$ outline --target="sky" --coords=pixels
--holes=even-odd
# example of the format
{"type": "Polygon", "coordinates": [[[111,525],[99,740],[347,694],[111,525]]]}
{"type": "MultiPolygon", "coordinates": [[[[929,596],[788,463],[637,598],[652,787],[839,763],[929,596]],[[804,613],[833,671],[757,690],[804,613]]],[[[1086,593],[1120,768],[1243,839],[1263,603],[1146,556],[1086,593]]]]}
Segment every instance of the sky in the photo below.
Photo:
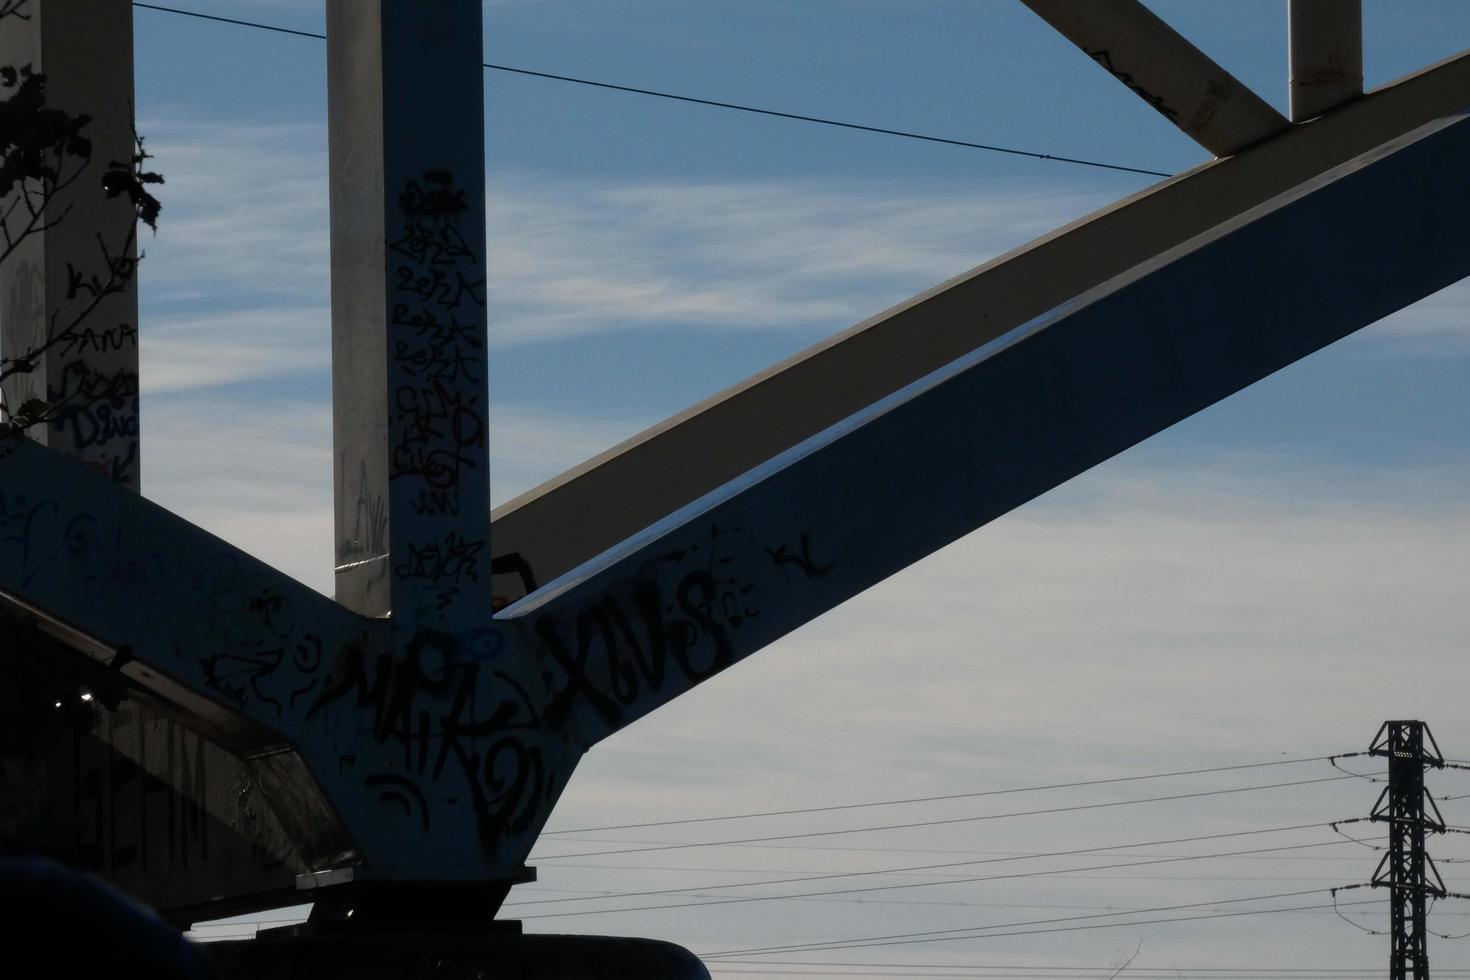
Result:
{"type": "MultiPolygon", "coordinates": [[[[1319,825],[1366,814],[1381,787],[1306,759],[1364,748],[1384,718],[1425,718],[1449,756],[1470,759],[1467,531],[1470,288],[1461,283],[1187,420],[880,584],[597,747],[580,766],[550,825],[534,858],[541,878],[510,896],[528,930],[662,937],[704,954],[1190,905],[1125,921],[1244,911],[1249,915],[1083,929],[710,958],[716,976],[952,974],[1103,977],[1133,955],[1127,976],[1191,976],[1205,968],[1378,968],[1387,956],[1382,903],[1325,910],[1326,893],[1254,900],[1367,880],[1380,855],[1319,825]],[[627,824],[962,794],[1267,762],[1281,765],[1121,783],[753,819],[609,830],[627,824]],[[733,883],[883,869],[892,874],[732,889],[733,883]],[[1112,847],[1110,851],[1040,860],[1022,855],[1112,847]],[[603,852],[738,840],[617,857],[603,852]],[[680,895],[598,897],[673,889],[680,895]]],[[[500,503],[692,403],[867,316],[1149,184],[1152,178],[746,115],[487,71],[492,495],[500,503]]],[[[325,55],[322,42],[137,10],[137,120],[166,182],[163,215],[140,268],[144,494],[327,593],[332,549],[325,55]]],[[[1202,151],[1014,0],[488,0],[486,61],[1173,173],[1203,161],[1202,151]]],[[[1279,0],[1158,0],[1150,7],[1285,112],[1287,7],[1279,0]]],[[[1470,7],[1456,0],[1365,0],[1365,75],[1371,88],[1470,46],[1470,7]]],[[[190,9],[319,32],[320,0],[177,0],[190,9]]],[[[1470,968],[1470,941],[1431,940],[1435,968],[1470,968]]],[[[1444,903],[1433,918],[1440,933],[1470,932],[1470,904],[1444,903]]],[[[1432,776],[1442,795],[1470,794],[1470,771],[1432,776]]],[[[1470,843],[1435,840],[1435,856],[1470,860],[1470,843]]],[[[1449,820],[1470,825],[1470,799],[1444,803],[1449,820]]]]}

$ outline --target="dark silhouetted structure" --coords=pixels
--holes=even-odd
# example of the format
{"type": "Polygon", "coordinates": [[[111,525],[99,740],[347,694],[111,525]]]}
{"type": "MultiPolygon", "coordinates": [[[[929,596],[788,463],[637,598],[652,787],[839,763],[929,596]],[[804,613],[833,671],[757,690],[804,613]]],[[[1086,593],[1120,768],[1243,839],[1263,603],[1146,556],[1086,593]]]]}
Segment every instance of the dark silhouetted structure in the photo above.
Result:
{"type": "Polygon", "coordinates": [[[1367,754],[1388,758],[1389,781],[1372,810],[1370,820],[1389,824],[1389,847],[1373,876],[1372,885],[1390,890],[1390,980],[1426,980],[1429,976],[1427,945],[1426,897],[1443,898],[1450,895],[1425,847],[1426,833],[1444,833],[1446,824],[1424,782],[1425,767],[1444,768],[1445,762],[1429,728],[1421,721],[1385,721],[1374,740],[1367,754]]]}

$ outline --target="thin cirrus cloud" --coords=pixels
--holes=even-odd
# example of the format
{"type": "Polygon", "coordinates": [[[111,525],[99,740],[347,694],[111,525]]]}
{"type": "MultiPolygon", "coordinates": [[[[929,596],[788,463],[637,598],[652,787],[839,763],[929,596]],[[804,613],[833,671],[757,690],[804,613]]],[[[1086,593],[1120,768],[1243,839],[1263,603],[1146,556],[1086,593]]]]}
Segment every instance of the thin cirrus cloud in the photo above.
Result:
{"type": "MultiPolygon", "coordinates": [[[[747,181],[599,180],[496,170],[489,180],[489,263],[492,343],[503,349],[597,334],[650,330],[795,331],[808,338],[834,332],[1108,203],[1106,196],[1069,191],[1035,181],[1014,181],[993,189],[915,188],[909,182],[801,179],[747,181]]],[[[188,124],[156,119],[147,126],[156,165],[168,178],[162,229],[148,241],[141,276],[152,332],[171,343],[236,352],[241,343],[282,351],[237,359],[239,378],[266,378],[294,363],[320,368],[329,339],[319,314],[328,307],[329,249],[325,148],[320,128],[303,124],[258,125],[188,124]],[[276,328],[297,315],[298,331],[276,328]],[[248,312],[263,324],[250,332],[248,312]]],[[[1462,285],[1390,318],[1375,332],[1390,352],[1416,352],[1463,341],[1470,291],[1462,285]]]]}

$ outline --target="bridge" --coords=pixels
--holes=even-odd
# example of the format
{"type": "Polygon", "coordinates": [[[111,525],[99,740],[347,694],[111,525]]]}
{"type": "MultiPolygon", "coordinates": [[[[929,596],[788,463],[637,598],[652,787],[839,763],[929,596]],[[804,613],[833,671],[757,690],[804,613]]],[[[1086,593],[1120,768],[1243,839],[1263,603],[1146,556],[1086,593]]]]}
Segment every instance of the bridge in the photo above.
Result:
{"type": "MultiPolygon", "coordinates": [[[[213,836],[228,860],[107,869],[119,884],[182,922],[311,897],[317,926],[342,930],[485,928],[511,887],[534,876],[525,860],[583,754],[627,725],[909,565],[1139,442],[1331,343],[1469,275],[1470,54],[1364,94],[1358,4],[1292,0],[1292,118],[1284,117],[1136,1],[1026,0],[1027,5],[1215,158],[917,296],[719,394],[491,512],[488,493],[484,155],[480,3],[328,0],[336,587],[331,601],[138,495],[137,333],[103,345],[50,342],[77,299],[60,269],[99,236],[119,255],[134,249],[127,201],[93,202],[25,243],[29,252],[0,266],[7,297],[24,278],[41,298],[29,309],[6,306],[0,355],[36,362],[5,382],[11,407],[43,394],[69,405],[66,417],[7,437],[0,454],[0,598],[6,625],[36,656],[83,658],[126,693],[116,718],[91,741],[59,752],[120,754],[136,765],[140,842],[151,807],[213,836]]],[[[107,0],[105,18],[40,0],[45,17],[0,22],[0,62],[42,64],[54,102],[94,110],[99,159],[130,158],[130,5],[107,0]]],[[[131,283],[107,295],[109,316],[137,323],[131,283]]],[[[45,791],[53,806],[71,805],[59,780],[45,791]]]]}

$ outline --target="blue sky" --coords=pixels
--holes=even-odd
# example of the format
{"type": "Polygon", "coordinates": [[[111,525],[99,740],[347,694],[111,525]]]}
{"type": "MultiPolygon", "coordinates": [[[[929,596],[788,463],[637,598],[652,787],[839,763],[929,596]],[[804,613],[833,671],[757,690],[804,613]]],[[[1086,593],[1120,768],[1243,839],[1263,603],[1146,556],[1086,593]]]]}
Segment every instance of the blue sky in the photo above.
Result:
{"type": "MultiPolygon", "coordinates": [[[[1466,685],[1467,390],[1469,289],[1461,284],[1259,384],[926,560],[599,747],[580,770],[552,824],[571,827],[961,792],[1351,751],[1387,716],[1426,717],[1450,753],[1470,754],[1461,694],[1466,685]]],[[[494,494],[501,501],[782,356],[1148,184],[1148,178],[811,126],[487,72],[494,494]]],[[[141,270],[145,493],[323,590],[330,589],[331,502],[324,47],[321,42],[137,11],[138,118],[167,180],[163,219],[141,270]]],[[[940,135],[1177,172],[1205,154],[1012,0],[792,0],[788,2],[493,0],[486,4],[486,60],[940,135]]],[[[866,906],[816,899],[541,920],[528,928],[661,936],[702,951],[1073,914],[1057,906],[1153,907],[1362,880],[1378,855],[1350,844],[1277,856],[1164,865],[1171,879],[1094,875],[869,894],[866,906]]],[[[515,901],[743,880],[757,871],[846,870],[925,862],[911,850],[1053,850],[1326,820],[1366,812],[1378,787],[1352,780],[1183,803],[838,838],[858,850],[699,848],[634,859],[551,859],[573,846],[547,843],[539,884],[517,890],[515,901]]],[[[1139,946],[1138,966],[1380,965],[1385,944],[1317,911],[1174,925],[864,950],[858,960],[1104,966],[1139,946]]],[[[1287,95],[1284,2],[1178,0],[1150,5],[1279,108],[1287,95]]],[[[1366,75],[1373,86],[1470,46],[1470,7],[1457,2],[1366,0],[1366,75]]],[[[1323,764],[1077,792],[863,811],[878,824],[1333,775],[1323,764]]],[[[320,31],[316,0],[178,0],[191,9],[320,31]]],[[[709,840],[864,825],[828,816],[601,837],[709,840]]],[[[1436,943],[1436,966],[1470,966],[1463,944],[1436,943]]],[[[1462,909],[1443,916],[1443,932],[1464,932],[1462,909]]],[[[1467,780],[1444,776],[1446,793],[1470,792],[1467,780]]]]}

